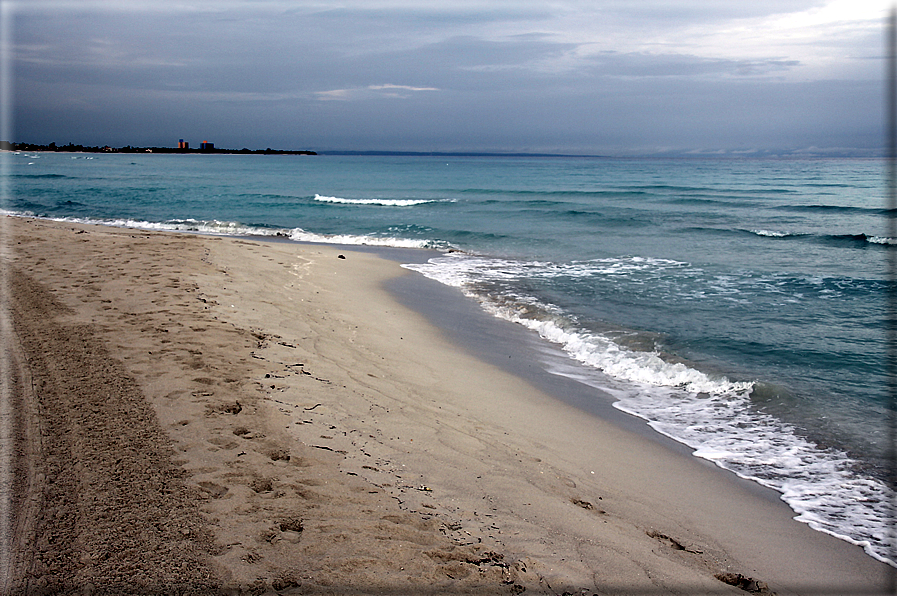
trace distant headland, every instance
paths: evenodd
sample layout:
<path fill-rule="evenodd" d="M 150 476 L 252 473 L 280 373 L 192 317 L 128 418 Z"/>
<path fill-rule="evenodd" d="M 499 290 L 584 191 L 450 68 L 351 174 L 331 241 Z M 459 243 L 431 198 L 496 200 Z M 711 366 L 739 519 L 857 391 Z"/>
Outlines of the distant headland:
<path fill-rule="evenodd" d="M 213 143 L 206 141 L 202 142 L 199 148 L 189 148 L 189 144 L 181 140 L 178 147 L 133 147 L 129 145 L 123 147 L 75 145 L 71 143 L 60 145 L 53 143 L 46 145 L 0 141 L 0 150 L 13 151 L 83 152 L 88 153 L 158 153 L 181 154 L 251 154 L 274 155 L 318 155 L 313 151 L 307 151 L 283 150 L 267 148 L 267 149 L 252 150 L 245 148 L 236 150 L 215 147 Z"/>

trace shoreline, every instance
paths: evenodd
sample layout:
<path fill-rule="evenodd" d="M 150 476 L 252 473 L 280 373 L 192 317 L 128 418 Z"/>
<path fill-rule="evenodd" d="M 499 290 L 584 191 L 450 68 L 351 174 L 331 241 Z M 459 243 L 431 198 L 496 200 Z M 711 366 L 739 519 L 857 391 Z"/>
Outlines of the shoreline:
<path fill-rule="evenodd" d="M 841 588 L 854 593 L 884 593 L 893 570 L 854 546 L 796 522 L 788 506 L 748 490 L 733 474 L 552 398 L 529 381 L 475 357 L 413 309 L 415 285 L 405 301 L 388 293 L 411 273 L 371 251 L 340 247 L 104 227 L 21 218 L 4 218 L 12 265 L 49 291 L 70 313 L 52 312 L 61 326 L 86 326 L 141 390 L 176 453 L 172 466 L 183 471 L 183 483 L 174 493 L 188 496 L 205 525 L 186 534 L 193 547 L 205 553 L 215 586 L 244 592 L 255 586 L 287 593 L 393 590 L 474 593 L 559 593 L 565 591 L 667 593 L 744 593 L 714 576 L 727 573 L 767 583 L 777 594 L 812 593 Z"/>
<path fill-rule="evenodd" d="M 427 320 L 441 330 L 458 347 L 475 357 L 526 381 L 545 394 L 560 402 L 647 439 L 655 441 L 673 451 L 690 456 L 693 449 L 651 428 L 645 420 L 613 407 L 614 397 L 602 389 L 579 382 L 571 376 L 549 372 L 547 363 L 563 362 L 570 363 L 570 358 L 557 346 L 539 337 L 538 333 L 513 322 L 490 315 L 474 300 L 460 291 L 419 275 L 408 275 L 387 280 L 384 286 L 397 300 L 412 310 L 425 316 Z"/>

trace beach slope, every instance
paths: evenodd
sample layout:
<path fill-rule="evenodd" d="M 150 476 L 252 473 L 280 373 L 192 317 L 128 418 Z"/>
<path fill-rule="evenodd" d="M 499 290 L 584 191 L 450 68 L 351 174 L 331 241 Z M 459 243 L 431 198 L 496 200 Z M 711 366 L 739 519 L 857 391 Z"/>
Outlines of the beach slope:
<path fill-rule="evenodd" d="M 478 360 L 384 290 L 384 281 L 409 273 L 390 260 L 336 247 L 151 232 L 9 217 L 3 219 L 3 386 L 1 487 L 4 513 L 0 537 L 12 553 L 2 567 L 2 592 L 177 593 L 742 594 L 886 593 L 892 569 L 867 556 L 860 548 L 810 529 L 773 495 L 704 462 L 564 405 L 515 376 Z"/>

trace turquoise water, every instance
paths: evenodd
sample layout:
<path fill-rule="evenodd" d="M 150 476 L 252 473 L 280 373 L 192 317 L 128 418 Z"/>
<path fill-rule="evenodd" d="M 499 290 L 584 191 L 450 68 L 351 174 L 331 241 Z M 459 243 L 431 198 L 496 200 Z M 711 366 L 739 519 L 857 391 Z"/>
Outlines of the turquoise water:
<path fill-rule="evenodd" d="M 811 526 L 863 545 L 873 557 L 888 558 L 886 430 L 889 403 L 884 372 L 886 260 L 895 240 L 885 237 L 884 165 L 878 160 L 795 159 L 768 160 L 439 157 L 38 154 L 5 154 L 9 195 L 3 208 L 9 213 L 147 228 L 192 230 L 206 233 L 279 235 L 298 240 L 429 248 L 440 251 L 427 263 L 407 267 L 446 284 L 461 287 L 491 313 L 533 329 L 566 352 L 580 380 L 612 393 L 618 408 L 646 419 L 654 428 L 696 449 L 696 455 L 775 489 Z"/>

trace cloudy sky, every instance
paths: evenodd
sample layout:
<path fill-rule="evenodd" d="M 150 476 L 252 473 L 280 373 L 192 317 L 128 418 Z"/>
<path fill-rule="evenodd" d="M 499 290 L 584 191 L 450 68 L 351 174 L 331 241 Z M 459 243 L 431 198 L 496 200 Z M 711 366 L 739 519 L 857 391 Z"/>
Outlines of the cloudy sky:
<path fill-rule="evenodd" d="M 798 152 L 866 154 L 882 146 L 884 21 L 889 3 L 879 0 L 341 0 L 298 1 L 293 0 L 2 0 L 11 45 L 13 141 L 174 147 L 180 137 L 196 145 L 206 139 L 221 147 L 333 150 L 510 151 L 612 154 L 703 152 L 745 153 Z"/>

